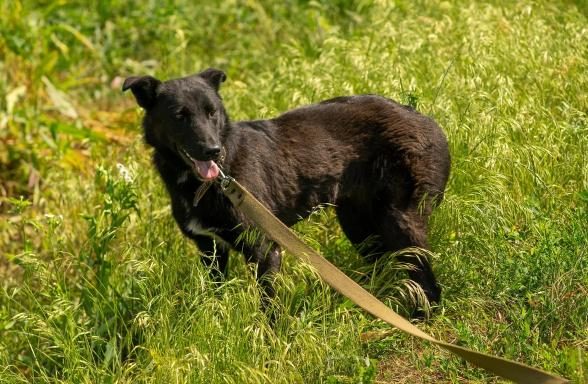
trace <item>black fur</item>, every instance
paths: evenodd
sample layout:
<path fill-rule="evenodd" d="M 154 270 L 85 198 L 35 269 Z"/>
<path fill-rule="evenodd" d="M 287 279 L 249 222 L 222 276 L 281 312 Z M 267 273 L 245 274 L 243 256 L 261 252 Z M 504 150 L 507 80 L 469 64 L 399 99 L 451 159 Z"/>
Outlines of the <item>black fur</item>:
<path fill-rule="evenodd" d="M 218 92 L 219 86 L 226 78 L 223 71 L 208 69 L 199 74 L 163 82 L 150 77 L 135 77 L 127 79 L 123 88 L 132 90 L 138 102 L 146 111 L 143 122 L 146 142 L 154 148 L 154 163 L 164 182 L 171 198 L 173 215 L 184 234 L 196 242 L 208 263 L 214 262 L 218 271 L 224 271 L 230 247 L 241 251 L 249 262 L 258 263 L 258 276 L 277 271 L 280 265 L 280 252 L 276 245 L 263 239 L 252 245 L 238 241 L 239 236 L 251 223 L 234 209 L 216 185 L 211 186 L 197 206 L 193 206 L 194 194 L 202 182 L 194 164 L 211 164 L 222 155 L 213 148 L 224 148 L 223 170 L 238 180 L 287 225 L 292 225 L 321 203 L 334 203 L 343 230 L 353 244 L 358 245 L 374 234 L 376 239 L 369 248 L 361 247 L 360 252 L 370 257 L 412 246 L 427 248 L 427 221 L 433 207 L 442 199 L 450 168 L 450 160 L 446 138 L 434 121 L 405 106 L 383 97 L 372 95 L 340 97 L 296 109 L 269 120 L 230 122 Z M 421 285 L 430 301 L 439 302 L 441 292 L 428 261 L 407 257 L 404 261 L 414 264 L 416 269 L 408 273 L 414 281 Z M 219 241 L 213 242 L 210 233 Z"/>

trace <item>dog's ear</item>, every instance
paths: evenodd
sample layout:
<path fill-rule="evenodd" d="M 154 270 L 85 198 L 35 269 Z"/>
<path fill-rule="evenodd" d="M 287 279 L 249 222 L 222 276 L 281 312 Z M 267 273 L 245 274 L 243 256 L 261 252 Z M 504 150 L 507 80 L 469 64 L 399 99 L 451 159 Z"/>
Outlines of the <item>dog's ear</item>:
<path fill-rule="evenodd" d="M 209 68 L 197 74 L 202 78 L 210 85 L 216 90 L 218 91 L 220 84 L 226 80 L 226 74 L 222 71 L 218 69 L 213 68 Z"/>
<path fill-rule="evenodd" d="M 122 91 L 131 90 L 134 95 L 139 106 L 145 109 L 149 109 L 155 104 L 157 87 L 162 83 L 159 80 L 151 76 L 132 76 L 125 79 L 122 87 Z"/>

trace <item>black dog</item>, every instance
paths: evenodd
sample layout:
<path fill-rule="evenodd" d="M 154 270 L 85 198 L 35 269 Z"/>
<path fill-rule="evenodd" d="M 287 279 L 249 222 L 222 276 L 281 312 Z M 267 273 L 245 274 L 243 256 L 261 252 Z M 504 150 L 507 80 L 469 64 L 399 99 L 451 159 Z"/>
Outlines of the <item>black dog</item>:
<path fill-rule="evenodd" d="M 435 122 L 410 108 L 383 97 L 372 95 L 340 97 L 292 110 L 274 119 L 231 123 L 218 93 L 219 86 L 227 78 L 221 70 L 208 69 L 196 75 L 162 82 L 150 76 L 126 78 L 122 90 L 131 89 L 139 105 L 146 111 L 143 122 L 145 141 L 154 148 L 153 160 L 169 192 L 174 217 L 184 234 L 195 241 L 208 263 L 214 262 L 216 271 L 224 272 L 230 247 L 242 251 L 248 262 L 258 263 L 258 276 L 277 271 L 280 266 L 280 252 L 276 245 L 262 239 L 252 244 L 240 240 L 240 236 L 249 226 L 248 220 L 235 210 L 214 183 L 195 205 L 195 193 L 203 183 L 214 180 L 219 174 L 219 168 L 236 179 L 257 197 L 285 224 L 290 225 L 307 216 L 313 208 L 322 203 L 333 203 L 342 228 L 352 243 L 358 245 L 369 237 L 376 236 L 370 247 L 358 247 L 361 253 L 371 257 L 413 246 L 427 248 L 427 221 L 433 207 L 442 199 L 450 168 L 450 159 L 446 138 Z M 430 302 L 439 302 L 441 292 L 428 261 L 422 258 L 403 256 L 401 260 L 415 265 L 408 275 L 422 287 Z"/>

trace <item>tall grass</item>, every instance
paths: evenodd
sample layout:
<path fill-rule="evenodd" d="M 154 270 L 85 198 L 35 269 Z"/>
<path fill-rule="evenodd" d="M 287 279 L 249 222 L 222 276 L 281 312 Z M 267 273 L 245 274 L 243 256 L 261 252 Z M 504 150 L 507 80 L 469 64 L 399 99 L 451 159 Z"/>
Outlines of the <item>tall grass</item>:
<path fill-rule="evenodd" d="M 588 10 L 582 2 L 550 3 L 355 1 L 317 2 L 219 1 L 211 2 L 170 1 L 108 2 L 14 1 L 0 3 L 0 359 L 0 382 L 140 382 L 247 383 L 500 382 L 497 378 L 384 326 L 327 288 L 310 269 L 286 255 L 282 273 L 277 278 L 277 298 L 267 312 L 261 311 L 259 293 L 248 267 L 237 253 L 230 256 L 229 276 L 221 285 L 211 282 L 194 246 L 182 237 L 171 218 L 167 197 L 150 164 L 148 149 L 142 144 L 138 111 L 131 98 L 120 93 L 121 77 L 146 73 L 165 78 L 180 76 L 211 66 L 223 68 L 229 76 L 221 91 L 233 119 L 264 118 L 296 106 L 343 94 L 379 93 L 413 106 L 435 118 L 448 134 L 454 164 L 445 200 L 433 216 L 430 233 L 434 268 L 444 289 L 444 299 L 429 321 L 418 325 L 439 338 L 541 367 L 580 382 L 587 380 L 588 314 L 588 73 Z M 359 258 L 341 232 L 331 209 L 325 208 L 295 228 L 312 245 L 401 313 L 414 293 L 400 266 L 391 258 L 372 266 Z"/>

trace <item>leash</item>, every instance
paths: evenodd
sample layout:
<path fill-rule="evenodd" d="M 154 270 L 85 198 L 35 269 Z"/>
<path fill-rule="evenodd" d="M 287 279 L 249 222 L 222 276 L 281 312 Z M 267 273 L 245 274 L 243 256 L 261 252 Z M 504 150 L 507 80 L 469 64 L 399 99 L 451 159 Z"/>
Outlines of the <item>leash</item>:
<path fill-rule="evenodd" d="M 522 384 L 547 384 L 568 383 L 568 380 L 524 364 L 472 350 L 438 340 L 422 331 L 388 307 L 350 278 L 306 244 L 278 219 L 260 202 L 249 192 L 233 178 L 224 174 L 221 169 L 219 177 L 221 189 L 235 207 L 240 210 L 273 240 L 294 255 L 312 265 L 317 271 L 323 280 L 340 293 L 374 316 L 411 335 L 428 341 L 441 347 L 459 356 L 475 365 L 504 378 Z"/>

